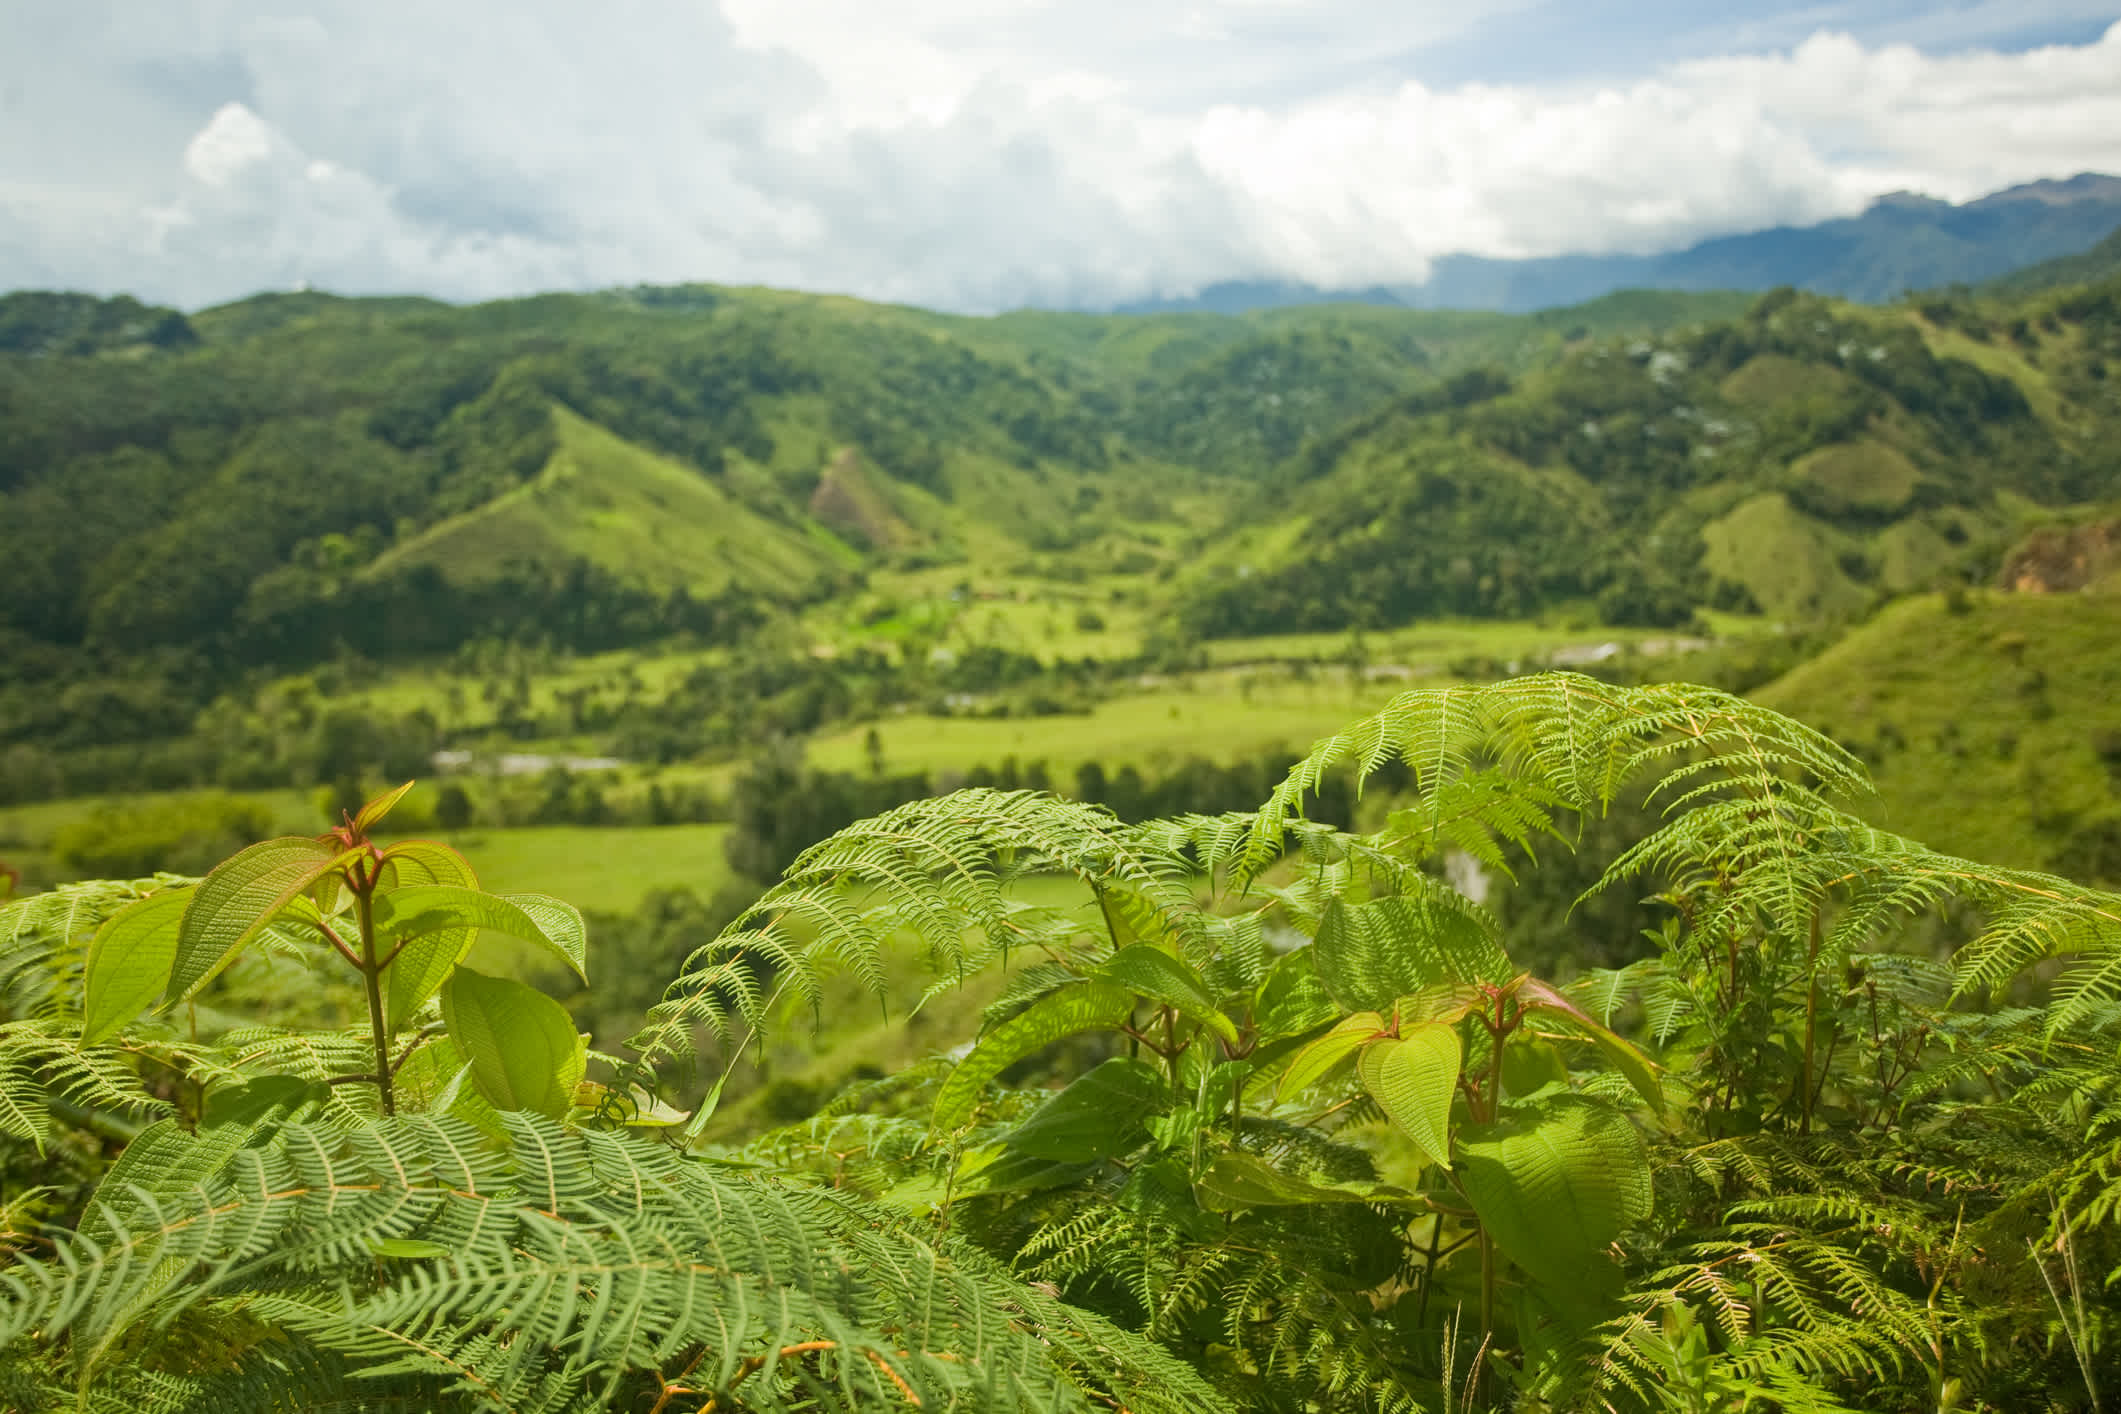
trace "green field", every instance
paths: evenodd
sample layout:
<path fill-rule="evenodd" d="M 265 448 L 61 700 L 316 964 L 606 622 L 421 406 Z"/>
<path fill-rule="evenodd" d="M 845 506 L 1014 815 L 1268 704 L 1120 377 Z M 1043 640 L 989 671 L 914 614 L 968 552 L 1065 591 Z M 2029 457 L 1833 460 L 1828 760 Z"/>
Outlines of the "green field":
<path fill-rule="evenodd" d="M 1076 766 L 1093 760 L 1111 767 L 1132 764 L 1147 772 L 1194 756 L 1228 763 L 1283 746 L 1295 752 L 1390 698 L 1398 683 L 1351 684 L 1344 673 L 1322 674 L 1306 682 L 1283 676 L 1230 670 L 1190 675 L 1162 687 L 1105 700 L 1086 714 L 1022 718 L 932 717 L 910 714 L 871 724 L 882 744 L 886 769 L 962 772 L 1012 758 L 1025 765 L 1042 760 L 1061 785 Z M 818 736 L 809 745 L 809 760 L 824 769 L 866 770 L 868 726 L 857 726 Z"/>
<path fill-rule="evenodd" d="M 1882 808 L 1865 812 L 1883 826 L 1953 853 L 2024 867 L 2050 867 L 2075 833 L 2121 811 L 2121 778 L 2113 754 L 2121 751 L 2121 594 L 1978 594 L 1955 614 L 1940 595 L 1919 596 L 1893 604 L 1826 652 L 1755 695 L 1761 702 L 1810 722 L 1857 749 L 1871 764 Z"/>
<path fill-rule="evenodd" d="M 650 890 L 687 887 L 705 899 L 732 877 L 721 849 L 728 826 L 711 824 L 640 828 L 600 828 L 556 826 L 464 831 L 439 836 L 468 856 L 484 887 L 497 892 L 540 892 L 562 897 L 588 912 L 631 913 Z"/>

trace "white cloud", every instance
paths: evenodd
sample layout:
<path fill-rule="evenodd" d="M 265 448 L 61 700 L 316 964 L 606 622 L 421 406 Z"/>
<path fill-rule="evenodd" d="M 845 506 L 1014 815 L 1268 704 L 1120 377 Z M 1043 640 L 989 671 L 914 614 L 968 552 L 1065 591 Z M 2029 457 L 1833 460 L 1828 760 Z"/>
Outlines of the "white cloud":
<path fill-rule="evenodd" d="M 645 281 L 758 281 L 970 309 L 1118 300 L 1230 278 L 1286 277 L 1335 286 L 1419 279 L 1431 258 L 1455 250 L 1501 255 L 1672 248 L 1709 234 L 1850 213 L 1878 192 L 1904 186 L 1959 199 L 2017 181 L 2121 166 L 2121 24 L 2087 45 L 1940 55 L 1823 32 L 1781 52 L 1685 60 L 1616 84 L 1428 84 L 1404 77 L 1424 47 L 1466 35 L 1481 6 L 1347 1 L 911 0 L 726 0 L 723 9 L 637 0 L 435 4 L 430 0 L 322 0 L 297 18 L 226 0 L 170 0 L 142 13 L 122 0 L 79 0 L 32 24 L 0 16 L 0 286 L 61 283 L 199 304 L 298 281 L 349 291 L 421 290 L 462 298 Z"/>

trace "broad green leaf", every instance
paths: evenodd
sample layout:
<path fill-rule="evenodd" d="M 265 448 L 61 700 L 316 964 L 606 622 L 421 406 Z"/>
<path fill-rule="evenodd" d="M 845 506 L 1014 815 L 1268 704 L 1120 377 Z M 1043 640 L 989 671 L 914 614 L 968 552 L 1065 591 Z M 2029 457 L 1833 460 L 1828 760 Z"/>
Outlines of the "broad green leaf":
<path fill-rule="evenodd" d="M 1595 1020 L 1566 995 L 1539 979 L 1527 976 L 1517 982 L 1514 994 L 1525 1009 L 1557 1016 L 1596 1045 L 1607 1060 L 1661 1117 L 1665 1113 L 1666 1102 L 1656 1065 L 1634 1045 Z"/>
<path fill-rule="evenodd" d="M 1144 1121 L 1166 1104 L 1166 1085 L 1156 1068 L 1140 1060 L 1121 1057 L 1106 1060 L 1057 1093 L 1006 1135 L 1003 1141 L 1010 1149 L 1032 1157 L 1064 1163 L 1082 1163 L 1111 1157 L 1127 1151 L 1147 1138 Z"/>
<path fill-rule="evenodd" d="M 415 839 L 395 842 L 381 851 L 380 862 L 384 869 L 384 885 L 385 889 L 423 884 L 441 884 L 472 888 L 479 887 L 475 872 L 466 857 L 454 848 L 435 841 Z"/>
<path fill-rule="evenodd" d="M 1461 1136 L 1457 1173 L 1486 1229 L 1503 1252 L 1539 1281 L 1560 1292 L 1603 1285 L 1615 1274 L 1605 1250 L 1621 1233 L 1650 1215 L 1653 1199 L 1647 1151 L 1637 1130 L 1623 1113 L 1587 1097 L 1563 1094 L 1511 1113 L 1502 1124 Z"/>
<path fill-rule="evenodd" d="M 189 996 L 225 966 L 292 901 L 328 873 L 366 854 L 365 848 L 337 852 L 330 846 L 308 837 L 285 837 L 254 844 L 223 862 L 193 889 L 182 920 L 167 992 L 173 1000 Z"/>
<path fill-rule="evenodd" d="M 476 929 L 468 925 L 424 933 L 408 941 L 397 954 L 383 977 L 386 1023 L 393 1034 L 404 1027 L 445 980 L 450 969 L 464 959 L 476 937 Z M 382 883 L 377 902 L 387 911 L 396 895 L 414 887 L 437 885 L 476 890 L 479 884 L 469 862 L 455 849 L 430 841 L 412 840 L 396 844 L 382 852 L 379 868 Z"/>
<path fill-rule="evenodd" d="M 1509 1095 L 1516 1098 L 1528 1096 L 1550 1085 L 1566 1083 L 1568 1077 L 1566 1063 L 1559 1049 L 1549 1041 L 1520 1032 L 1505 1045 L 1503 1056 L 1503 1085 Z"/>
<path fill-rule="evenodd" d="M 1376 1183 L 1322 1184 L 1284 1174 L 1253 1154 L 1228 1152 L 1218 1155 L 1195 1185 L 1202 1206 L 1212 1211 L 1231 1212 L 1251 1207 L 1406 1201 L 1418 1201 L 1414 1195 Z"/>
<path fill-rule="evenodd" d="M 689 1115 L 651 1095 L 644 1104 L 639 1097 L 593 1081 L 584 1080 L 576 1086 L 573 1105 L 576 1109 L 598 1111 L 610 1106 L 606 1113 L 615 1113 L 623 1126 L 637 1128 L 665 1128 L 684 1123 Z"/>
<path fill-rule="evenodd" d="M 1391 1120 L 1430 1161 L 1447 1170 L 1452 1167 L 1449 1126 L 1450 1112 L 1463 1060 L 1461 1042 L 1454 1027 L 1441 1023 L 1427 1023 L 1408 1030 L 1401 1037 L 1376 1040 L 1364 1050 L 1359 1064 L 1365 1086 Z"/>
<path fill-rule="evenodd" d="M 586 927 L 578 910 L 560 900 L 538 894 L 498 895 L 471 888 L 438 885 L 405 886 L 378 896 L 378 932 L 390 945 L 435 932 L 465 927 L 489 930 L 538 945 L 586 981 L 585 955 Z"/>
<path fill-rule="evenodd" d="M 1075 1185 L 1095 1170 L 1094 1164 L 1065 1162 L 1046 1159 L 997 1144 L 967 1150 L 960 1158 L 950 1186 L 959 1197 L 985 1193 L 1037 1191 Z M 927 1206 L 931 1211 L 944 1197 L 939 1186 L 928 1198 Z M 901 1192 L 898 1201 L 903 1206 L 919 1196 L 918 1191 Z"/>
<path fill-rule="evenodd" d="M 985 1086 L 1011 1064 L 1053 1042 L 1087 1030 L 1116 1028 L 1131 1012 L 1136 1002 L 1133 992 L 1103 982 L 1086 982 L 1066 987 L 1049 994 L 1017 1016 L 988 1032 L 940 1085 L 930 1122 L 938 1130 L 954 1130 L 970 1119 Z"/>
<path fill-rule="evenodd" d="M 92 939 L 86 955 L 82 1045 L 97 1045 L 110 1038 L 160 998 L 169 985 L 182 919 L 190 900 L 190 889 L 159 892 L 133 903 L 104 922 Z"/>
<path fill-rule="evenodd" d="M 414 786 L 414 781 L 407 781 L 402 785 L 370 800 L 360 807 L 353 820 L 354 831 L 357 836 L 366 836 Z"/>
<path fill-rule="evenodd" d="M 499 1111 L 531 1110 L 555 1119 L 565 1114 L 586 1066 L 586 1046 L 565 1009 L 545 994 L 524 984 L 458 967 L 440 992 L 448 1032 L 470 1058 L 472 1084 Z"/>
<path fill-rule="evenodd" d="M 1473 906 L 1454 896 L 1413 895 L 1351 905 L 1335 898 L 1322 916 L 1313 947 L 1318 974 L 1335 999 L 1348 1008 L 1385 1011 L 1400 997 L 1445 983 L 1505 982 L 1514 974 L 1508 959 Z"/>
<path fill-rule="evenodd" d="M 1326 1033 L 1299 1051 L 1282 1077 L 1277 1092 L 1279 1097 L 1299 1092 L 1320 1080 L 1349 1056 L 1388 1029 L 1384 1017 L 1376 1011 L 1363 1011 L 1345 1018 Z"/>
<path fill-rule="evenodd" d="M 1218 1007 L 1197 972 L 1182 960 L 1148 944 L 1137 944 L 1121 949 L 1094 972 L 1094 978 L 1125 988 L 1149 1000 L 1174 1007 L 1182 1015 L 1205 1026 L 1234 1047 L 1239 1036 L 1235 1025 Z"/>
<path fill-rule="evenodd" d="M 1446 983 L 1422 989 L 1399 999 L 1394 1008 L 1396 1017 L 1403 1028 L 1427 1022 L 1454 1024 L 1476 1010 L 1488 1010 L 1491 996 L 1470 984 Z"/>
<path fill-rule="evenodd" d="M 732 1068 L 725 1068 L 709 1089 L 686 1123 L 682 1132 L 684 1140 L 689 1143 L 699 1138 L 718 1109 L 726 1086 L 732 1072 Z"/>
<path fill-rule="evenodd" d="M 540 895 L 499 896 L 472 888 L 443 885 L 409 885 L 377 895 L 377 921 L 380 955 L 396 954 L 385 974 L 387 1023 L 393 1031 L 405 1024 L 440 987 L 475 942 L 478 930 L 486 929 L 536 944 L 584 978 L 585 926 L 579 912 L 561 901 Z"/>

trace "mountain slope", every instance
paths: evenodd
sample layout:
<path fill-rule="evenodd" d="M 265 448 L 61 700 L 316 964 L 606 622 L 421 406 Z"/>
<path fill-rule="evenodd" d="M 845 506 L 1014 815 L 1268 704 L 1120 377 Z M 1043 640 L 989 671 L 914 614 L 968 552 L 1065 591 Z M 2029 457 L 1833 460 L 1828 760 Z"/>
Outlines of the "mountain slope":
<path fill-rule="evenodd" d="M 1512 260 L 1451 253 L 1435 261 L 1429 278 L 1420 284 L 1341 291 L 1270 282 L 1235 282 L 1212 286 L 1189 298 L 1138 302 L 1130 311 L 1239 310 L 1328 301 L 1525 312 L 1578 303 L 1621 289 L 1763 291 L 1780 285 L 1872 303 L 1896 300 L 1906 292 L 1993 280 L 2026 265 L 2075 255 L 2121 225 L 2121 178 L 2085 172 L 2066 180 L 2032 182 L 1958 205 L 1910 193 L 1882 196 L 1860 215 L 1801 227 L 1786 226 L 1714 238 L 1674 252 L 1650 255 L 1572 255 Z"/>
<path fill-rule="evenodd" d="M 1412 396 L 1308 446 L 1181 587 L 1181 616 L 1199 634 L 1253 634 L 1385 625 L 1438 614 L 1511 615 L 1574 598 L 1612 624 L 1677 625 L 1699 607 L 1756 607 L 1786 621 L 1848 620 L 1878 597 L 1929 587 L 1950 570 L 1984 573 L 2029 502 L 2067 504 L 2121 493 L 2121 454 L 2111 434 L 2121 420 L 2094 368 L 2121 327 L 2110 299 L 2088 296 L 2013 335 L 1933 324 L 1910 310 L 1868 310 L 1786 292 L 1763 297 L 1744 319 L 1582 349 L 1507 386 L 1475 380 Z"/>
<path fill-rule="evenodd" d="M 1991 281 L 1985 292 L 2007 297 L 2067 286 L 2088 284 L 2110 279 L 2121 272 L 2121 225 L 2117 225 L 2106 237 L 2087 250 L 2032 264 Z"/>
<path fill-rule="evenodd" d="M 681 589 L 705 598 L 739 585 L 772 598 L 799 597 L 831 573 L 858 564 L 859 554 L 814 526 L 791 526 L 771 521 L 726 492 L 700 471 L 632 445 L 563 407 L 555 407 L 555 451 L 537 477 L 474 509 L 436 524 L 376 559 L 366 573 L 383 577 L 430 565 L 447 578 L 476 583 L 499 579 L 514 564 L 588 563 L 631 585 L 662 593 Z"/>
<path fill-rule="evenodd" d="M 1872 768 L 1883 808 L 1874 816 L 1886 827 L 1942 849 L 2020 867 L 2056 869 L 2081 878 L 2121 883 L 2121 669 L 2121 592 L 2086 594 L 1978 593 L 1970 597 L 1920 596 L 1891 606 L 1815 659 L 1753 695 L 1761 702 L 1811 722 L 1861 753 Z"/>

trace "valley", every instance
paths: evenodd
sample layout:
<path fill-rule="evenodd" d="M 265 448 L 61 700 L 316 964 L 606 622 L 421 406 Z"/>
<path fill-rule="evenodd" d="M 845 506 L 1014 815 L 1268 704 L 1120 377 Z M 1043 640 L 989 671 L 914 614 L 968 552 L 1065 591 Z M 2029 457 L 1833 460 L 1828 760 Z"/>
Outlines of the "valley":
<path fill-rule="evenodd" d="M 812 842 L 869 812 L 967 784 L 1045 790 L 1108 805 L 1123 818 L 1254 806 L 1312 741 L 1407 691 L 1562 667 L 1618 682 L 1709 681 L 1810 720 L 1873 765 L 1885 823 L 1940 847 L 2101 881 L 2121 870 L 2111 694 L 2121 628 L 2104 565 L 2055 594 L 2014 593 L 2003 572 L 2018 546 L 2098 527 L 2121 501 L 2121 411 L 2103 371 L 2121 352 L 2115 287 L 2024 282 L 2015 290 L 1866 306 L 1802 295 L 1628 293 L 1528 316 L 1345 306 L 1114 316 L 1024 312 L 981 321 L 774 291 L 682 287 L 471 306 L 291 294 L 123 322 L 98 303 L 9 296 L 64 354 L 0 357 L 0 545 L 0 853 L 30 889 L 86 873 L 198 868 L 256 824 L 312 831 L 383 784 L 418 779 L 395 819 L 471 852 L 492 884 L 559 893 L 625 940 L 629 968 L 656 977 Z M 575 998 L 585 1022 L 653 1000 L 624 985 Z M 1319 800 L 1320 818 L 1375 822 L 1385 798 Z M 814 1044 L 841 1054 L 837 1021 Z"/>

